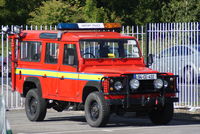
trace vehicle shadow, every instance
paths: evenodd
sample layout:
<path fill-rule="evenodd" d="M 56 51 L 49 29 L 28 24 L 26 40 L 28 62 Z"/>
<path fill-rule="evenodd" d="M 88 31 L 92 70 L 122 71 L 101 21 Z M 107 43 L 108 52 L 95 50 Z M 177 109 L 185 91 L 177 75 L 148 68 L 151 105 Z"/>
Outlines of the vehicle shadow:
<path fill-rule="evenodd" d="M 178 112 L 174 114 L 174 119 L 176 120 L 183 121 L 200 123 L 200 112 L 192 113 L 191 113 L 187 112 L 189 113 L 185 112 L 186 113 L 180 112 Z"/>
<path fill-rule="evenodd" d="M 154 125 L 146 115 L 141 116 L 137 116 L 134 114 L 129 114 L 121 117 L 114 114 L 112 114 L 110 118 L 109 122 L 106 126 L 106 128 L 109 127 L 119 127 L 134 126 L 139 127 L 137 126 L 144 127 L 158 126 L 158 125 Z M 180 113 L 175 113 L 173 119 L 167 126 L 182 125 L 189 125 L 198 124 L 200 123 L 200 119 L 196 118 L 197 117 L 199 117 L 200 118 L 200 115 L 196 114 L 192 114 Z M 46 122 L 69 121 L 75 122 L 79 122 L 79 125 L 87 125 L 87 123 L 84 116 L 68 116 L 70 117 L 65 116 L 63 117 L 51 117 L 45 120 Z M 159 125 L 161 126 L 165 126 L 167 125 Z"/>
<path fill-rule="evenodd" d="M 46 122 L 53 122 L 66 121 L 70 121 L 81 122 L 85 122 L 86 123 L 85 117 L 83 116 L 68 116 L 70 117 L 64 116 L 66 117 L 51 117 L 43 121 Z"/>

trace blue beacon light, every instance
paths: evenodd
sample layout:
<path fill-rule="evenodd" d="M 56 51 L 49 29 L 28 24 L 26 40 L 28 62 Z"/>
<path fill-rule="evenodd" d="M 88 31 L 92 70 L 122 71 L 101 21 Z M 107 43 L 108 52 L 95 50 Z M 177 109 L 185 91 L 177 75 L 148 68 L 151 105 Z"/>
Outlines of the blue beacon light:
<path fill-rule="evenodd" d="M 72 30 L 79 29 L 78 24 L 74 23 L 59 23 L 57 27 L 58 30 Z"/>

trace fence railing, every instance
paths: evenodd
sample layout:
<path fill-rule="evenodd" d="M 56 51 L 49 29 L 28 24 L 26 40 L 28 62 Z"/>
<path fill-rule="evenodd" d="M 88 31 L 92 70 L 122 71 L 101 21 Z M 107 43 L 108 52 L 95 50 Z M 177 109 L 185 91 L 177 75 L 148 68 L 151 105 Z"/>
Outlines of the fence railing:
<path fill-rule="evenodd" d="M 200 31 L 199 23 L 158 23 L 156 24 L 149 24 L 147 33 L 148 38 L 149 52 L 150 53 L 154 54 L 154 63 L 152 66 L 152 68 L 161 72 L 171 72 L 179 76 L 178 83 L 179 95 L 178 93 L 179 99 L 179 103 L 176 105 L 180 106 L 195 107 L 199 107 L 199 99 L 200 95 L 199 88 L 200 90 L 199 83 L 199 77 L 200 61 L 199 63 L 200 55 L 199 33 Z"/>
<path fill-rule="evenodd" d="M 139 43 L 145 57 L 147 53 L 147 48 L 149 48 L 148 52 L 154 54 L 154 62 L 151 68 L 158 70 L 162 72 L 172 72 L 180 76 L 178 81 L 179 95 L 179 103 L 175 104 L 178 106 L 195 107 L 200 107 L 199 99 L 200 93 L 198 84 L 200 80 L 198 75 L 200 70 L 199 69 L 199 50 L 198 46 L 199 42 L 199 23 L 161 23 L 157 24 L 150 24 L 146 27 L 142 26 L 122 26 L 122 33 L 130 36 L 134 36 L 138 39 Z M 0 33 L 1 43 L 1 58 L 1 92 L 4 91 L 5 97 L 6 108 L 9 109 L 21 108 L 24 107 L 24 101 L 17 92 L 11 92 L 11 80 L 9 76 L 8 64 L 9 60 L 10 43 L 7 35 Z M 26 30 L 52 30 L 56 29 L 56 26 L 21 26 Z M 149 46 L 146 48 L 146 41 Z M 185 48 L 181 48 L 179 51 L 180 46 Z M 10 27 L 13 28 L 13 26 Z"/>

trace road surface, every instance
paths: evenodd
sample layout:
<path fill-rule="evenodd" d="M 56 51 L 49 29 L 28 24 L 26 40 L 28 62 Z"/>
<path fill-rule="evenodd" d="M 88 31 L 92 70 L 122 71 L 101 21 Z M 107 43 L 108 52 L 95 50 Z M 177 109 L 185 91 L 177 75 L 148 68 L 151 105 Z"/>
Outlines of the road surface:
<path fill-rule="evenodd" d="M 158 126 L 154 125 L 150 122 L 148 118 L 142 117 L 144 118 L 135 117 L 132 113 L 124 117 L 120 117 L 113 115 L 110 120 L 107 126 L 102 128 L 93 128 L 89 126 L 86 122 L 84 117 L 84 113 L 79 111 L 67 111 L 58 113 L 52 110 L 49 110 L 46 117 L 44 121 L 40 122 L 30 122 L 26 117 L 24 110 L 13 110 L 7 112 L 7 117 L 11 125 L 14 134 L 200 134 L 200 120 L 198 121 L 177 120 L 173 119 L 169 125 L 163 126 Z"/>

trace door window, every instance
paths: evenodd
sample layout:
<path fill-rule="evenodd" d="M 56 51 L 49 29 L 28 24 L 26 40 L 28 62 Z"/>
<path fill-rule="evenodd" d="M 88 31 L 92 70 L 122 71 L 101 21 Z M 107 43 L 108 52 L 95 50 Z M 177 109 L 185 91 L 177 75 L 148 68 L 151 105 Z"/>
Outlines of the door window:
<path fill-rule="evenodd" d="M 73 65 L 71 66 L 76 65 L 77 65 L 77 59 L 76 46 L 72 44 L 66 44 L 64 45 L 64 49 L 63 64 L 66 65 Z"/>
<path fill-rule="evenodd" d="M 42 47 L 41 42 L 29 41 L 23 41 L 22 43 L 21 41 L 20 50 L 20 57 L 21 61 L 26 61 L 39 62 L 41 58 L 41 51 Z"/>
<path fill-rule="evenodd" d="M 45 59 L 45 63 L 54 64 L 56 64 L 58 62 L 59 48 L 59 44 L 55 43 L 46 43 L 46 50 Z"/>

